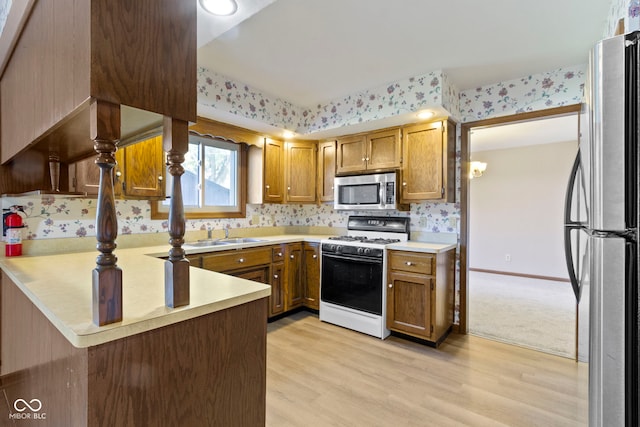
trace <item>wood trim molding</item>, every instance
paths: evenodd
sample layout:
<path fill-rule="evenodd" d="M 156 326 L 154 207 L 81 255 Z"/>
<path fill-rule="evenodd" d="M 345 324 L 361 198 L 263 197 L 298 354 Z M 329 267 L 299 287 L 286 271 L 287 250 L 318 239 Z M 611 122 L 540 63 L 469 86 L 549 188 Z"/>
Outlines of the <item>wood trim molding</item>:
<path fill-rule="evenodd" d="M 521 273 L 513 272 L 501 271 L 486 269 L 474 268 L 470 268 L 467 270 L 472 271 L 492 274 L 499 275 L 503 275 L 519 277 L 543 280 L 562 282 L 570 282 L 569 278 L 565 278 L 549 276 L 537 275 Z"/>
<path fill-rule="evenodd" d="M 468 174 L 470 158 L 470 139 L 469 134 L 471 129 L 502 124 L 521 122 L 554 116 L 558 116 L 579 113 L 581 108 L 581 104 L 570 105 L 531 112 L 522 113 L 501 117 L 487 119 L 461 124 L 461 161 L 460 210 L 460 269 L 459 282 L 460 286 L 459 323 L 459 333 L 464 334 L 468 333 L 468 295 L 467 291 L 468 273 L 468 255 L 469 227 L 468 221 L 469 199 Z"/>

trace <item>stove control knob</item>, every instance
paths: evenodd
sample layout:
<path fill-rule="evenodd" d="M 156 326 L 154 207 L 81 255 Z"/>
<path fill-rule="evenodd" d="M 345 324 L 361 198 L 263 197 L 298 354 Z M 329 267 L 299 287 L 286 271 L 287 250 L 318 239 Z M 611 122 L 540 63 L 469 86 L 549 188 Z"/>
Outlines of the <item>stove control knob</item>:
<path fill-rule="evenodd" d="M 365 249 L 361 247 L 358 247 L 357 249 L 357 253 L 360 255 L 362 255 L 365 251 Z"/>
<path fill-rule="evenodd" d="M 364 254 L 366 255 L 370 255 L 372 251 L 371 248 L 365 248 L 364 250 Z"/>
<path fill-rule="evenodd" d="M 337 253 L 342 252 L 342 248 L 343 250 L 342 246 L 338 245 L 337 245 L 335 249 L 336 254 Z"/>

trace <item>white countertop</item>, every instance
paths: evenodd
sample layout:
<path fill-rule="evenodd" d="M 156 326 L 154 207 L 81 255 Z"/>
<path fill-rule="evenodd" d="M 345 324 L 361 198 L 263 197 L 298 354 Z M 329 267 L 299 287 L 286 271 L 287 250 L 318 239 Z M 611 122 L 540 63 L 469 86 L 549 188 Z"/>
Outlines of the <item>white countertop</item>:
<path fill-rule="evenodd" d="M 170 247 L 166 245 L 126 249 L 118 249 L 114 252 L 118 258 L 117 264 L 123 271 L 123 320 L 118 323 L 99 327 L 92 323 L 92 275 L 98 251 L 41 256 L 0 258 L 0 267 L 48 319 L 75 347 L 82 348 L 96 345 L 165 326 L 269 296 L 271 291 L 268 285 L 193 267 L 190 270 L 190 305 L 173 309 L 165 306 L 164 295 L 164 260 L 157 257 L 167 256 Z M 187 254 L 193 254 L 303 241 L 318 242 L 329 236 L 317 235 L 280 235 L 276 236 L 260 236 L 261 241 L 203 247 L 184 246 Z M 405 242 L 388 245 L 389 249 L 436 253 L 455 248 L 455 245 L 418 242 Z"/>
<path fill-rule="evenodd" d="M 387 248 L 391 250 L 400 250 L 417 252 L 432 253 L 438 253 L 443 252 L 454 249 L 458 246 L 456 244 L 438 243 L 433 243 L 413 241 L 409 241 L 407 242 L 401 242 L 388 245 Z"/>

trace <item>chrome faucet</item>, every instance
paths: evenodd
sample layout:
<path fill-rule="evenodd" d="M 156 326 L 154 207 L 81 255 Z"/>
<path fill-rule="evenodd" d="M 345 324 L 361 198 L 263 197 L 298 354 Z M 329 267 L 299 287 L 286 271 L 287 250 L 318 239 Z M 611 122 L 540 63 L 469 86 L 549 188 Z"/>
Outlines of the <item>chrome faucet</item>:
<path fill-rule="evenodd" d="M 224 228 L 225 239 L 228 239 L 229 237 L 229 230 L 228 228 Z"/>

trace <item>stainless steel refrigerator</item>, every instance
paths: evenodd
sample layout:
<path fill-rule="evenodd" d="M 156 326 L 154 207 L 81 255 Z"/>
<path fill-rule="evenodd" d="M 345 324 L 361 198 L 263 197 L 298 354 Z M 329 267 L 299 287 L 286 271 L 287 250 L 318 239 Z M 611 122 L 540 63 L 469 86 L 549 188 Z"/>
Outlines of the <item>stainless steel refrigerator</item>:
<path fill-rule="evenodd" d="M 585 86 L 585 102 L 580 118 L 580 145 L 569 183 L 565 207 L 565 249 L 569 274 L 579 306 L 579 330 L 587 332 L 578 334 L 587 345 L 580 348 L 578 357 L 589 362 L 589 426 L 594 427 L 639 426 L 638 409 L 640 405 L 638 389 L 639 344 L 638 339 L 640 320 L 638 313 L 638 204 L 639 170 L 638 147 L 639 139 L 640 31 L 600 41 L 591 52 L 588 77 Z"/>

